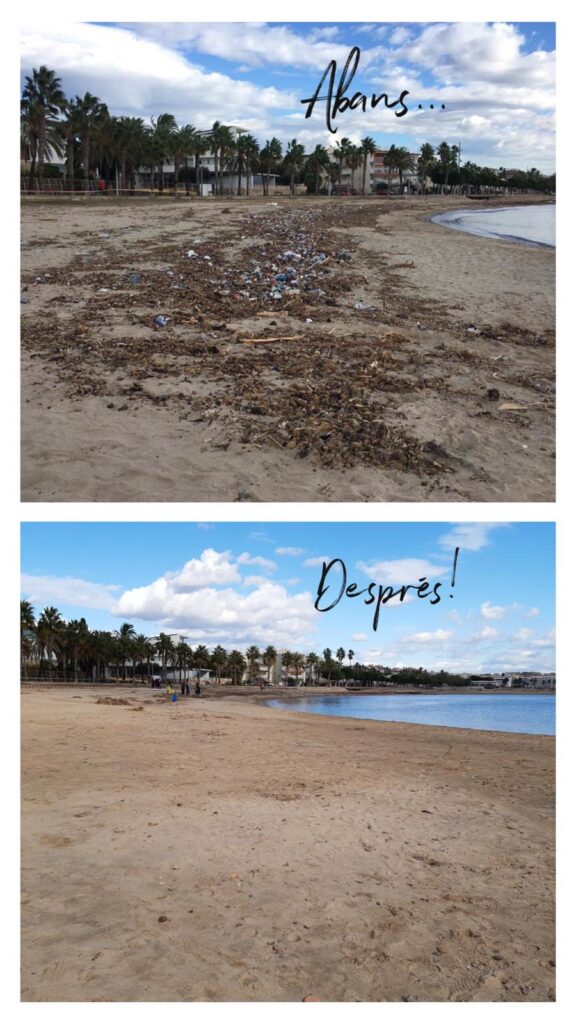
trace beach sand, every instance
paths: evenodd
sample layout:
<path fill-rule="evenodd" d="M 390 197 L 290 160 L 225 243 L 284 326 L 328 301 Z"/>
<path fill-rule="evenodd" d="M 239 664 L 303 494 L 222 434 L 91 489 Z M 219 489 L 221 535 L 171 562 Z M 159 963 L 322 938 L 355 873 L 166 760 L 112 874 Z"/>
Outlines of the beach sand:
<path fill-rule="evenodd" d="M 23 782 L 23 1000 L 28 1001 L 300 1001 L 311 996 L 323 1001 L 546 1001 L 554 999 L 554 738 L 328 718 L 269 709 L 247 698 L 169 702 L 149 689 L 115 689 L 123 704 L 99 704 L 111 689 L 24 690 L 22 702 Z"/>
<path fill-rule="evenodd" d="M 430 223 L 431 214 L 472 204 L 462 196 L 328 202 L 320 200 L 187 201 L 168 198 L 153 200 L 24 201 L 22 265 L 26 304 L 22 305 L 22 499 L 29 501 L 303 501 L 550 501 L 554 499 L 554 250 L 473 236 Z M 270 299 L 270 276 L 261 288 L 242 280 L 257 259 L 266 275 L 281 250 L 301 246 L 302 236 L 331 257 L 307 282 L 325 292 Z M 152 324 L 158 314 L 170 317 L 165 328 Z M 289 339 L 251 345 L 250 338 Z M 127 281 L 132 272 L 141 275 L 138 284 Z M 509 196 L 500 205 L 522 201 Z"/>

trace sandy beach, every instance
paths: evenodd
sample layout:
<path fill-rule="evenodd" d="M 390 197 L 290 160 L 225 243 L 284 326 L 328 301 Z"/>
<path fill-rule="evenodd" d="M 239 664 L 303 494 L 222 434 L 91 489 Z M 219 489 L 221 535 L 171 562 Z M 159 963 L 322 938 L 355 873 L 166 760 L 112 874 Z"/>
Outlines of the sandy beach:
<path fill-rule="evenodd" d="M 110 704 L 111 689 L 29 689 L 22 695 L 23 835 L 23 1000 L 28 1001 L 301 1001 L 312 996 L 323 1001 L 548 1001 L 554 999 L 554 738 L 327 718 L 270 709 L 248 698 L 196 699 L 169 704 L 162 695 L 143 688 L 115 688 Z"/>
<path fill-rule="evenodd" d="M 473 236 L 431 223 L 430 215 L 472 204 L 461 196 L 331 202 L 319 200 L 91 200 L 23 202 L 22 409 L 22 499 L 29 501 L 343 501 L 550 501 L 554 499 L 554 250 Z M 313 255 L 299 263 L 300 292 L 270 299 L 271 268 L 286 269 L 278 254 L 297 248 L 328 257 L 318 264 Z M 154 324 L 157 315 L 169 318 L 164 328 Z M 502 206 L 521 201 L 507 196 Z"/>

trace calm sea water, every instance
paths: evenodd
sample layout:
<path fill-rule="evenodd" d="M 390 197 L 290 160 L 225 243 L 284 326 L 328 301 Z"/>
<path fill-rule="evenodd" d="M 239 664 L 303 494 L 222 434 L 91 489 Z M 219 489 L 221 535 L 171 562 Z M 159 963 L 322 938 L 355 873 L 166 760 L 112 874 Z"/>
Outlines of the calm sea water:
<path fill-rule="evenodd" d="M 270 700 L 267 705 L 279 709 L 345 717 L 441 726 L 521 733 L 555 735 L 555 695 L 519 694 L 398 694 L 400 695 L 332 696 L 305 697 L 290 701 Z"/>
<path fill-rule="evenodd" d="M 551 246 L 555 246 L 555 204 L 481 209 L 469 208 L 462 210 L 452 211 L 432 217 L 432 221 L 462 231 L 493 238 L 503 238 L 519 242 Z"/>

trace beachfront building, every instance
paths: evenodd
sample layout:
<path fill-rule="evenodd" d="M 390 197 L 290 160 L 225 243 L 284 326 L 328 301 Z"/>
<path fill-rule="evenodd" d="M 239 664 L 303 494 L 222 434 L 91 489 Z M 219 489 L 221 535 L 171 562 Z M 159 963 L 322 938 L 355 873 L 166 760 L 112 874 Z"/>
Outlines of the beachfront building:
<path fill-rule="evenodd" d="M 542 690 L 555 691 L 556 687 L 556 673 L 521 672 L 511 675 L 511 683 L 514 688 L 533 689 Z"/>
<path fill-rule="evenodd" d="M 403 173 L 401 183 L 399 174 L 397 170 L 389 167 L 387 163 L 388 149 L 378 149 L 371 155 L 368 166 L 370 185 L 370 191 L 374 192 L 383 191 L 391 193 L 403 191 L 420 191 L 421 183 L 417 169 L 419 153 L 410 153 L 414 166 L 413 171 Z"/>

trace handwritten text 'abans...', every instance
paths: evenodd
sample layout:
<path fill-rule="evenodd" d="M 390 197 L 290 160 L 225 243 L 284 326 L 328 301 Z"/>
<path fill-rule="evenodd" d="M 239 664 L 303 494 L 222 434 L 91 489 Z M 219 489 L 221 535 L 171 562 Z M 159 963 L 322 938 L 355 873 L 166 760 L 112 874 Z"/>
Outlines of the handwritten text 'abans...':
<path fill-rule="evenodd" d="M 438 581 L 432 584 L 426 576 L 419 578 L 416 583 L 406 584 L 396 588 L 372 582 L 366 587 L 360 589 L 356 583 L 348 583 L 348 574 L 344 561 L 337 557 L 328 562 L 324 562 L 316 596 L 315 607 L 318 612 L 327 612 L 336 607 L 344 596 L 351 599 L 362 597 L 365 605 L 374 605 L 372 624 L 373 631 L 377 630 L 382 606 L 397 598 L 396 603 L 402 603 L 408 595 L 422 599 L 428 599 L 430 605 L 437 605 L 442 599 L 442 582 Z M 450 588 L 454 590 L 459 549 L 457 546 L 454 552 Z M 448 596 L 453 598 L 453 592 Z"/>
<path fill-rule="evenodd" d="M 395 117 L 400 118 L 409 112 L 404 100 L 410 93 L 404 89 L 396 99 L 391 100 L 387 93 L 372 94 L 370 98 L 357 90 L 350 98 L 345 95 L 351 85 L 358 68 L 361 52 L 359 47 L 355 46 L 351 49 L 336 86 L 337 60 L 331 60 L 322 75 L 313 95 L 299 102 L 307 105 L 305 119 L 310 118 L 318 102 L 325 102 L 325 116 L 327 128 L 332 134 L 336 134 L 337 128 L 333 124 L 338 114 L 361 109 L 365 114 L 368 109 L 373 110 L 383 102 L 386 108 L 394 110 Z M 327 94 L 320 95 L 325 82 L 327 82 Z M 445 104 L 441 103 L 439 108 L 445 110 Z M 420 102 L 417 109 L 422 110 L 423 106 Z M 434 104 L 429 104 L 430 109 L 434 111 Z"/>

